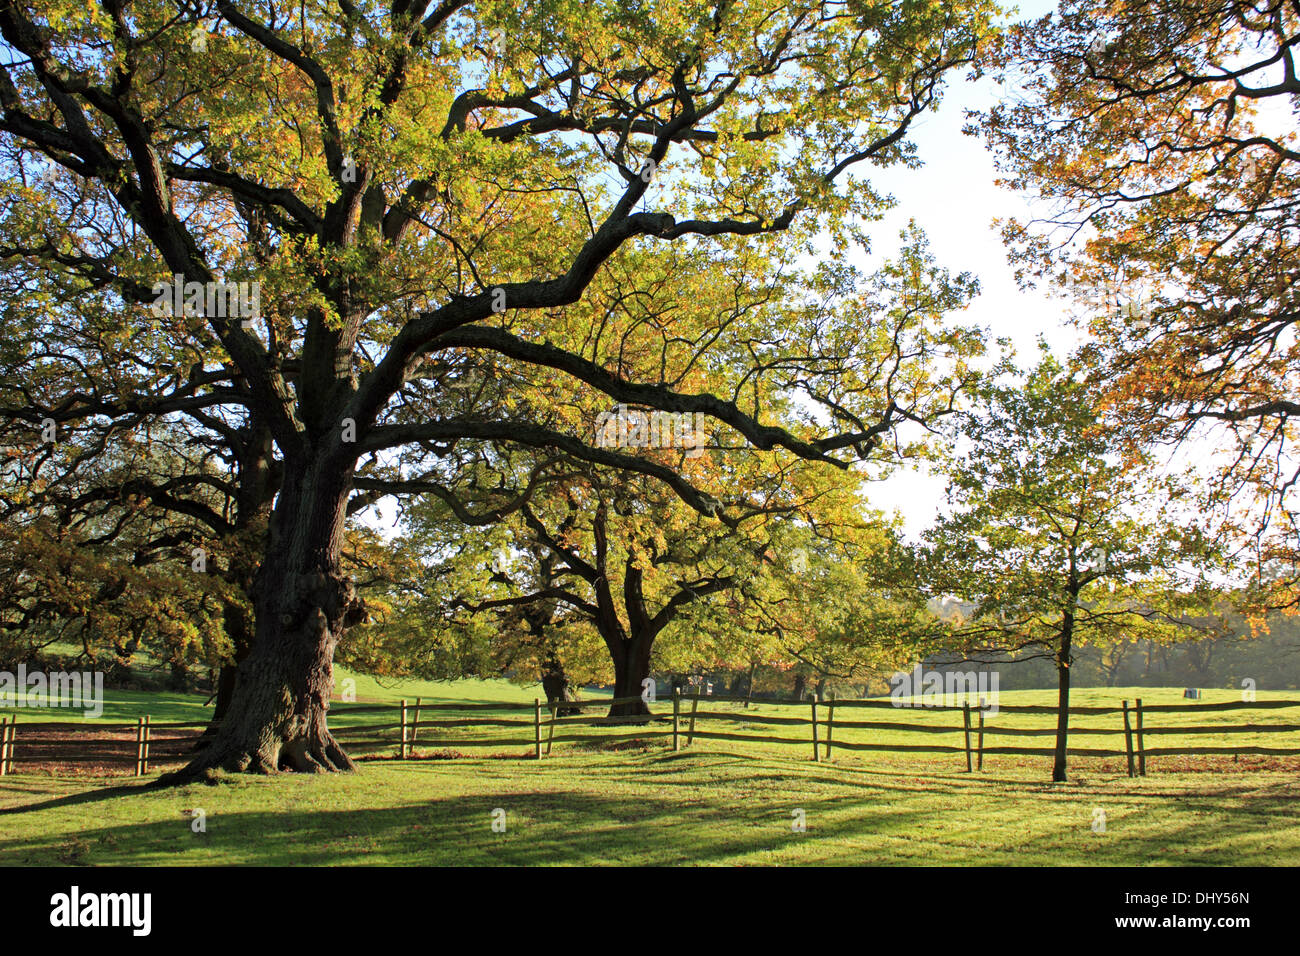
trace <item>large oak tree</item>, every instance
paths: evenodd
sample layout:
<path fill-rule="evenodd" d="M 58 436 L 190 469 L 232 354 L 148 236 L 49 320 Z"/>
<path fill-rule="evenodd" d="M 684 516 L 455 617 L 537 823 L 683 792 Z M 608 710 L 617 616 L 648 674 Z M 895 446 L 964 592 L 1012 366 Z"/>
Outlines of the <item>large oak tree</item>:
<path fill-rule="evenodd" d="M 90 418 L 179 416 L 200 407 L 212 422 L 255 423 L 269 434 L 278 480 L 253 590 L 256 634 L 216 740 L 177 780 L 209 770 L 344 769 L 353 765 L 326 727 L 334 647 L 365 611 L 339 561 L 346 515 L 359 478 L 399 460 L 403 472 L 459 443 L 518 443 L 659 477 L 704 514 L 720 506 L 667 466 L 592 445 L 586 424 L 557 414 L 558 394 L 598 394 L 663 410 L 702 413 L 749 445 L 840 465 L 880 443 L 909 413 L 859 390 L 853 355 L 836 353 L 833 328 L 811 356 L 804 335 L 733 338 L 719 320 L 709 392 L 690 374 L 643 376 L 621 353 L 659 348 L 671 367 L 678 349 L 671 322 L 637 304 L 650 285 L 660 301 L 711 303 L 727 291 L 699 284 L 716 267 L 771 286 L 823 226 L 836 246 L 884 205 L 855 170 L 909 160 L 906 132 L 987 34 L 991 4 L 727 3 L 406 3 L 204 3 L 0 1 L 0 142 L 5 208 L 0 234 L 5 259 L 25 264 L 24 342 L 40 342 L 50 288 L 77 290 L 86 334 L 82 347 L 36 358 L 24 369 L 27 420 L 71 427 Z M 207 301 L 159 311 L 157 283 L 258 283 L 261 313 L 253 317 Z M 505 367 L 521 384 L 516 406 L 476 408 L 474 368 Z M 784 429 L 767 420 L 767 397 L 799 391 L 822 416 Z M 94 394 L 63 390 L 68 365 L 96 369 Z"/>

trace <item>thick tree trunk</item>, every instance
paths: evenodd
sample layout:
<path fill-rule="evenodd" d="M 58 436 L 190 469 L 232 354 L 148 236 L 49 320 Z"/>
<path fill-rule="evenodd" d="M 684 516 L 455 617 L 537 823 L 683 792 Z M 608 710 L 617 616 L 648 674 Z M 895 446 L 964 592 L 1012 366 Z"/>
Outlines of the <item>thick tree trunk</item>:
<path fill-rule="evenodd" d="M 230 706 L 236 684 L 239 665 L 247 658 L 252 646 L 254 626 L 250 617 L 243 609 L 232 604 L 226 610 L 223 616 L 227 635 L 231 638 L 234 648 L 234 659 L 222 664 L 218 673 L 213 715 L 207 727 L 196 743 L 195 750 L 206 748 L 215 736 L 220 725 L 230 711 Z"/>
<path fill-rule="evenodd" d="M 576 700 L 566 674 L 560 661 L 554 657 L 549 657 L 545 663 L 541 679 L 542 686 L 548 702 L 553 705 L 559 703 L 557 715 L 561 717 L 578 715 L 583 711 L 580 707 L 565 707 L 563 704 Z"/>
<path fill-rule="evenodd" d="M 794 678 L 793 695 L 794 699 L 798 700 L 802 700 L 806 689 L 807 677 L 802 673 L 796 673 Z"/>
<path fill-rule="evenodd" d="M 634 701 L 612 704 L 608 716 L 612 718 L 624 718 L 649 717 L 651 712 L 642 696 L 644 692 L 644 681 L 650 676 L 650 656 L 652 639 L 643 637 L 629 640 L 621 638 L 611 650 L 615 673 L 614 698 L 637 697 Z"/>
<path fill-rule="evenodd" d="M 305 475 L 286 480 L 278 502 L 267 552 L 256 581 L 256 635 L 247 659 L 240 665 L 227 714 L 211 741 L 188 766 L 161 779 L 160 784 L 183 783 L 217 771 L 273 773 L 280 769 L 319 772 L 355 769 L 353 763 L 330 734 L 326 721 L 333 686 L 332 661 L 337 643 L 348 627 L 365 617 L 351 581 L 341 574 L 339 560 L 349 476 L 320 465 Z"/>
<path fill-rule="evenodd" d="M 238 667 L 235 661 L 221 665 L 218 673 L 213 715 L 209 726 L 205 731 L 203 737 L 208 738 L 215 735 L 217 728 L 228 712 L 236 681 Z M 206 744 L 206 739 L 200 742 Z"/>
<path fill-rule="evenodd" d="M 210 770 L 269 773 L 283 768 L 312 772 L 354 769 L 354 765 L 328 732 L 327 715 L 333 686 L 332 661 L 338 639 L 352 620 L 357 602 L 351 582 L 336 573 L 297 573 L 278 588 L 277 613 L 261 615 L 268 623 L 260 626 L 255 646 L 239 670 L 227 714 L 210 743 L 179 776 L 192 778 Z"/>
<path fill-rule="evenodd" d="M 273 460 L 273 447 L 269 430 L 255 417 L 249 424 L 240 459 L 235 533 L 223 544 L 227 554 L 226 579 L 246 600 L 228 600 L 223 607 L 223 627 L 233 649 L 231 660 L 223 662 L 218 674 L 213 717 L 196 744 L 195 750 L 208 746 L 229 711 L 236 684 L 239 665 L 249 656 L 256 630 L 252 606 L 258 567 L 257 559 L 266 549 L 271 510 L 281 473 Z"/>

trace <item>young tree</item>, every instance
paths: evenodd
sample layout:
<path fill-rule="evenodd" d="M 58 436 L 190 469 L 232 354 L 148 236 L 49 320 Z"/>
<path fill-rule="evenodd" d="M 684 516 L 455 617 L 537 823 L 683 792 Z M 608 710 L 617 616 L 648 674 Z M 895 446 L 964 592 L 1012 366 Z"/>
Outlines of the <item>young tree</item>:
<path fill-rule="evenodd" d="M 533 415 L 559 387 L 670 411 L 704 413 L 751 445 L 834 463 L 878 444 L 909 412 L 855 401 L 852 369 L 771 340 L 752 353 L 723 333 L 712 345 L 720 394 L 693 390 L 691 378 L 630 378 L 618 355 L 676 341 L 651 320 L 625 342 L 606 341 L 594 299 L 632 301 L 656 280 L 661 298 L 687 302 L 709 291 L 689 281 L 731 261 L 768 280 L 821 224 L 838 244 L 883 202 L 850 173 L 865 165 L 908 160 L 905 138 L 913 119 L 932 104 L 948 71 L 970 61 L 994 10 L 985 0 L 861 8 L 815 3 L 675 3 L 633 11 L 618 3 L 305 3 L 288 12 L 273 3 L 221 0 L 187 9 L 151 0 L 0 2 L 0 30 L 9 53 L 0 69 L 0 134 L 6 203 L 0 250 L 31 265 L 35 304 L 43 301 L 45 275 L 81 284 L 89 352 L 97 356 L 104 315 L 119 317 L 107 351 L 144 350 L 141 375 L 118 381 L 104 361 L 95 396 L 58 391 L 58 366 L 79 362 L 77 353 L 37 365 L 26 416 L 65 425 L 100 415 L 164 417 L 191 403 L 266 426 L 281 473 L 254 587 L 256 635 L 215 742 L 174 781 L 217 768 L 240 771 L 351 769 L 326 724 L 334 648 L 365 612 L 339 558 L 356 477 L 387 457 L 471 441 L 553 447 L 600 464 L 656 474 L 705 514 L 717 509 L 671 469 L 591 446 L 566 422 Z M 508 367 L 530 397 L 504 418 L 451 399 L 462 357 Z M 826 416 L 791 431 L 768 422 L 766 396 L 787 389 L 804 393 Z M 253 297 L 229 293 L 239 283 L 258 283 L 262 315 L 247 314 Z M 197 354 L 197 376 L 174 374 L 177 353 Z M 28 316 L 35 339 L 48 327 L 39 306 Z"/>
<path fill-rule="evenodd" d="M 1200 636 L 1207 625 L 1192 616 L 1205 611 L 1215 592 L 1206 577 L 1214 568 L 1214 550 L 1201 529 L 1177 517 L 1178 480 L 1157 478 L 1142 456 L 1120 453 L 1120 441 L 1103 425 L 1088 387 L 1048 355 L 1029 375 L 1023 387 L 990 388 L 985 409 L 967 418 L 961 426 L 970 450 L 950 464 L 948 496 L 952 511 L 927 533 L 925 578 L 935 595 L 952 594 L 974 604 L 974 611 L 942 627 L 937 645 L 985 661 L 1051 659 L 1058 677 L 1058 713 L 1052 780 L 1065 781 L 1072 663 L 1076 649 L 1083 644 L 1106 645 L 1139 637 L 1167 641 L 1186 633 Z"/>

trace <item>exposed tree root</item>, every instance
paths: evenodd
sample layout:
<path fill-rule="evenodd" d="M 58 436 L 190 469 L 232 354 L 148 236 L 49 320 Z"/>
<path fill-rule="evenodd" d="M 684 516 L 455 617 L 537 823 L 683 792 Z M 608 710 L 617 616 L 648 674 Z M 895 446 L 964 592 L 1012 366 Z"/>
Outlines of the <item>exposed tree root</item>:
<path fill-rule="evenodd" d="M 247 774 L 274 775 L 282 772 L 319 773 L 352 772 L 358 767 L 327 731 L 324 736 L 302 737 L 275 747 L 265 747 L 257 751 L 223 747 L 215 741 L 201 752 L 186 766 L 163 775 L 156 781 L 155 786 L 162 788 L 198 783 L 214 783 L 225 774 Z"/>

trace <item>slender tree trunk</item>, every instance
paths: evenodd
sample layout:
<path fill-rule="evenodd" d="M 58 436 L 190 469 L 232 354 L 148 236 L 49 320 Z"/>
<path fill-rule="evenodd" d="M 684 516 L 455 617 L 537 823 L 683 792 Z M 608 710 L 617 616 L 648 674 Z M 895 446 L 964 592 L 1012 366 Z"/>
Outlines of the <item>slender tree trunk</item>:
<path fill-rule="evenodd" d="M 1058 713 L 1052 778 L 1053 782 L 1066 782 L 1067 743 L 1068 733 L 1070 686 L 1070 659 L 1072 639 L 1073 616 L 1067 613 L 1063 623 L 1056 663 L 1058 678 Z"/>
<path fill-rule="evenodd" d="M 351 581 L 340 572 L 340 555 L 350 472 L 321 458 L 298 474 L 287 475 L 278 501 L 265 556 L 254 587 L 256 599 L 256 635 L 248 657 L 239 667 L 227 714 L 210 743 L 185 768 L 163 778 L 163 784 L 186 782 L 215 771 L 274 773 L 280 769 L 319 772 L 354 769 L 354 764 L 328 731 L 327 716 L 333 685 L 332 664 L 335 647 L 347 628 L 365 618 L 363 608 Z"/>

